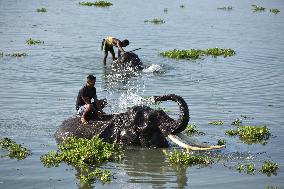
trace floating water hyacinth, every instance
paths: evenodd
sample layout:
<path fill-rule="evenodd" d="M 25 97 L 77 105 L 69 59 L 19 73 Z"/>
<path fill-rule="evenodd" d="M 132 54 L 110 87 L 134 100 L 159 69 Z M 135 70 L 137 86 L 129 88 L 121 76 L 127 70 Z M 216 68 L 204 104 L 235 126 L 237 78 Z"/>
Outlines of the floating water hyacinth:
<path fill-rule="evenodd" d="M 265 161 L 262 166 L 261 171 L 263 173 L 267 175 L 267 176 L 271 176 L 271 174 L 277 175 L 276 174 L 276 172 L 279 168 L 278 164 L 272 161 Z"/>
<path fill-rule="evenodd" d="M 38 11 L 36 12 L 41 12 L 42 13 L 47 12 L 46 8 L 41 8 L 36 10 Z"/>
<path fill-rule="evenodd" d="M 208 122 L 208 124 L 215 125 L 223 125 L 225 123 L 223 121 L 219 120 L 218 121 L 214 121 Z"/>
<path fill-rule="evenodd" d="M 219 139 L 217 143 L 219 145 L 225 145 L 226 143 L 227 142 L 223 139 Z"/>
<path fill-rule="evenodd" d="M 42 155 L 40 159 L 43 164 L 48 167 L 54 166 L 57 167 L 62 162 L 66 163 L 80 169 L 80 173 L 79 178 L 82 184 L 90 184 L 97 179 L 104 183 L 110 182 L 110 177 L 111 175 L 109 171 L 103 170 L 96 168 L 100 163 L 116 160 L 121 160 L 124 156 L 124 152 L 121 146 L 114 144 L 110 144 L 105 142 L 97 136 L 94 136 L 92 139 L 76 138 L 71 137 L 62 142 L 59 146 L 59 152 L 51 151 L 44 155 Z"/>
<path fill-rule="evenodd" d="M 94 2 L 79 2 L 79 5 L 85 6 L 89 6 L 104 7 L 108 7 L 114 5 L 112 3 L 105 1 L 98 1 Z"/>
<path fill-rule="evenodd" d="M 192 135 L 196 135 L 194 134 L 201 135 L 205 135 L 205 133 L 203 132 L 198 131 L 197 128 L 196 124 L 194 123 L 192 124 L 187 125 L 186 130 L 185 128 L 185 132 L 186 134 L 191 136 Z"/>
<path fill-rule="evenodd" d="M 44 42 L 39 40 L 35 40 L 30 38 L 27 40 L 26 39 L 26 43 L 29 45 L 34 45 L 43 44 Z"/>
<path fill-rule="evenodd" d="M 3 56 L 20 57 L 27 56 L 28 54 L 23 52 L 19 52 L 9 53 L 0 52 L 0 56 L 4 57 Z"/>
<path fill-rule="evenodd" d="M 265 10 L 265 8 L 261 6 L 255 5 L 251 5 L 253 8 L 254 12 L 266 11 Z"/>
<path fill-rule="evenodd" d="M 259 143 L 266 144 L 266 142 L 269 138 L 271 134 L 270 134 L 269 130 L 266 126 L 260 127 L 262 126 L 241 126 L 236 129 L 238 130 L 230 130 L 226 131 L 226 134 L 231 136 L 238 135 L 239 135 L 240 139 L 246 143 L 248 144 Z"/>
<path fill-rule="evenodd" d="M 210 157 L 206 155 L 196 155 L 190 154 L 186 152 L 183 151 L 173 150 L 171 153 L 167 154 L 168 158 L 170 162 L 170 163 L 175 164 L 179 164 L 187 166 L 202 165 L 206 166 L 210 164 L 214 163 L 213 159 Z"/>
<path fill-rule="evenodd" d="M 8 150 L 10 152 L 6 155 L 1 156 L 3 157 L 7 156 L 11 158 L 15 158 L 19 160 L 25 159 L 27 156 L 31 154 L 30 150 L 26 148 L 21 146 L 21 145 L 16 143 L 16 142 L 9 138 L 4 138 L 0 139 L 0 149 Z"/>
<path fill-rule="evenodd" d="M 158 24 L 163 24 L 166 22 L 164 20 L 156 18 L 155 18 L 151 20 L 144 20 L 144 23 L 148 23 L 149 21 L 149 23 Z"/>
<path fill-rule="evenodd" d="M 210 56 L 215 57 L 220 56 L 227 57 L 235 55 L 235 51 L 234 50 L 229 48 L 230 49 L 212 48 L 208 48 L 210 49 L 203 50 L 197 49 L 183 50 L 179 50 L 175 49 L 170 51 L 161 52 L 160 55 L 165 57 L 179 59 L 195 60 L 200 58 L 202 56 Z"/>
<path fill-rule="evenodd" d="M 185 8 L 185 5 L 180 5 L 180 8 Z"/>
<path fill-rule="evenodd" d="M 271 12 L 275 14 L 277 14 L 281 11 L 276 8 L 272 8 L 274 9 L 270 9 L 270 13 Z"/>
<path fill-rule="evenodd" d="M 228 6 L 226 7 L 220 7 L 216 9 L 220 10 L 224 10 L 229 11 L 233 9 L 233 7 L 232 6 Z"/>

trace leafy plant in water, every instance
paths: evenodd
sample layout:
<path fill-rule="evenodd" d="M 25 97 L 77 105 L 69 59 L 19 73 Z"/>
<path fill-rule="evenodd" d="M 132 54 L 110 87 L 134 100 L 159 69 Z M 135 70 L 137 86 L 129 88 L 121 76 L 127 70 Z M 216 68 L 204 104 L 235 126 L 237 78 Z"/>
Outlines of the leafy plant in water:
<path fill-rule="evenodd" d="M 185 8 L 185 5 L 180 5 L 180 8 Z"/>
<path fill-rule="evenodd" d="M 265 10 L 265 8 L 257 5 L 252 5 L 254 12 L 266 11 Z"/>
<path fill-rule="evenodd" d="M 242 124 L 242 120 L 238 118 L 234 120 L 231 124 L 231 125 L 240 126 Z"/>
<path fill-rule="evenodd" d="M 4 56 L 5 54 L 5 56 L 18 57 L 26 56 L 29 54 L 21 52 L 8 53 L 4 54 L 3 52 L 0 52 L 0 56 Z"/>
<path fill-rule="evenodd" d="M 244 171 L 245 171 L 246 168 L 246 173 L 249 174 L 254 174 L 256 169 L 255 170 L 255 165 L 252 163 L 248 163 L 250 164 L 244 164 L 246 165 L 240 164 L 238 164 L 236 168 L 240 173 Z"/>
<path fill-rule="evenodd" d="M 156 18 L 155 18 L 151 20 L 144 20 L 144 23 L 148 23 L 149 21 L 149 23 L 158 24 L 163 24 L 166 22 L 164 20 Z"/>
<path fill-rule="evenodd" d="M 161 52 L 160 55 L 164 57 L 174 58 L 177 59 L 181 59 L 196 60 L 200 58 L 202 56 L 211 56 L 215 57 L 220 56 L 226 57 L 235 55 L 235 51 L 229 48 L 229 49 L 211 48 L 204 50 L 197 49 L 183 50 L 179 50 L 175 49 L 170 51 Z"/>
<path fill-rule="evenodd" d="M 215 125 L 223 125 L 225 123 L 223 121 L 219 120 L 218 121 L 214 121 L 208 122 L 208 124 Z"/>
<path fill-rule="evenodd" d="M 166 8 L 165 7 L 163 11 L 166 13 L 168 12 L 168 9 Z"/>
<path fill-rule="evenodd" d="M 108 7 L 113 5 L 113 4 L 107 1 L 98 1 L 94 2 L 79 2 L 79 5 L 86 6 L 91 6 L 104 7 Z"/>
<path fill-rule="evenodd" d="M 36 40 L 29 38 L 30 39 L 26 40 L 26 43 L 29 45 L 36 45 L 44 43 L 43 41 L 37 40 Z"/>
<path fill-rule="evenodd" d="M 46 8 L 41 8 L 36 10 L 38 11 L 36 12 L 41 12 L 42 13 L 47 12 Z"/>
<path fill-rule="evenodd" d="M 41 160 L 44 165 L 48 167 L 55 166 L 59 166 L 60 162 L 64 162 L 77 168 L 81 168 L 81 173 L 79 177 L 81 182 L 84 183 L 87 181 L 93 182 L 92 181 L 96 180 L 95 176 L 101 176 L 99 178 L 102 182 L 106 181 L 110 179 L 110 174 L 102 170 L 96 169 L 94 171 L 90 171 L 89 168 L 98 166 L 101 163 L 116 160 L 120 160 L 123 158 L 124 154 L 122 147 L 118 145 L 114 144 L 110 144 L 102 141 L 98 136 L 94 136 L 91 140 L 81 138 L 77 138 L 71 137 L 62 142 L 59 146 L 59 152 L 51 151 L 46 154 L 41 156 Z"/>
<path fill-rule="evenodd" d="M 185 130 L 185 133 L 188 135 L 192 135 L 196 134 L 200 135 L 204 135 L 206 133 L 201 132 L 196 129 L 197 127 L 195 123 L 191 124 L 188 124 Z"/>
<path fill-rule="evenodd" d="M 279 9 L 275 8 L 271 9 L 270 8 L 270 12 L 275 13 L 273 14 L 277 14 L 281 11 Z"/>
<path fill-rule="evenodd" d="M 276 174 L 276 172 L 279 168 L 278 164 L 272 161 L 265 161 L 262 166 L 261 171 L 263 173 L 267 175 L 267 176 L 271 176 L 271 174 L 277 175 Z"/>
<path fill-rule="evenodd" d="M 11 139 L 6 137 L 1 139 L 0 140 L 0 149 L 4 149 L 9 151 L 10 152 L 6 155 L 4 155 L 4 157 L 7 156 L 11 158 L 15 158 L 19 160 L 25 159 L 27 156 L 31 154 L 29 149 L 23 147 L 19 144 L 18 144 Z"/>
<path fill-rule="evenodd" d="M 220 10 L 224 10 L 229 11 L 233 9 L 233 7 L 232 6 L 228 6 L 226 7 L 220 7 L 216 9 Z"/>
<path fill-rule="evenodd" d="M 220 145 L 225 145 L 226 143 L 227 142 L 223 139 L 219 139 L 217 144 Z"/>
<path fill-rule="evenodd" d="M 229 135 L 233 136 L 234 135 L 239 135 L 240 139 L 244 141 L 245 143 L 249 144 L 256 143 L 260 143 L 264 144 L 266 143 L 265 141 L 269 139 L 270 135 L 271 135 L 268 128 L 265 126 L 262 127 L 258 126 L 241 126 L 236 129 L 238 130 L 230 130 L 226 131 L 226 134 Z"/>
<path fill-rule="evenodd" d="M 213 159 L 208 156 L 204 155 L 193 155 L 183 151 L 174 150 L 169 154 L 167 155 L 170 162 L 170 163 L 175 164 L 180 164 L 189 166 L 200 165 L 204 165 L 206 166 L 210 164 L 214 163 Z"/>

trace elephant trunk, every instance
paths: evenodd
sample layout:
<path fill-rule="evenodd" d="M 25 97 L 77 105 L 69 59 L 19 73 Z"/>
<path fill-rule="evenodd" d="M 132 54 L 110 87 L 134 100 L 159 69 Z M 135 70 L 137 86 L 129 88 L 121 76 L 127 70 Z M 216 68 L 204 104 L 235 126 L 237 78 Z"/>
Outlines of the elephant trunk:
<path fill-rule="evenodd" d="M 170 100 L 175 101 L 179 106 L 180 111 L 179 118 L 176 122 L 175 127 L 176 128 L 172 128 L 172 130 L 171 134 L 176 134 L 181 132 L 186 129 L 187 126 L 190 118 L 189 114 L 189 110 L 187 104 L 183 98 L 177 95 L 173 94 L 168 94 L 170 95 L 158 96 L 154 96 L 155 103 L 156 102 L 161 101 L 165 101 Z"/>

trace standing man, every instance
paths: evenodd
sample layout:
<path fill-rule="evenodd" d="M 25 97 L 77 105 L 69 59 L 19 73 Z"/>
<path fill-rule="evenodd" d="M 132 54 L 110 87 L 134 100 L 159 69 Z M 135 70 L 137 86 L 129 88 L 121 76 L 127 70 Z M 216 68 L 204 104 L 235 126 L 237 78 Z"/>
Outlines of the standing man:
<path fill-rule="evenodd" d="M 125 47 L 129 45 L 129 41 L 126 39 L 122 41 L 119 40 L 119 39 L 112 37 L 106 37 L 102 42 L 101 49 L 103 52 L 103 62 L 104 66 L 106 64 L 106 60 L 108 55 L 108 52 L 110 52 L 112 56 L 113 61 L 117 60 L 116 59 L 115 54 L 113 47 L 117 47 L 118 49 L 118 57 L 120 57 L 120 53 L 121 54 L 125 53 L 124 49 L 121 47 Z"/>
<path fill-rule="evenodd" d="M 76 109 L 81 117 L 81 121 L 83 124 L 87 124 L 88 123 L 87 116 L 88 114 L 93 113 L 100 118 L 101 118 L 104 113 L 102 109 L 102 105 L 103 101 L 99 101 L 97 98 L 96 92 L 96 88 L 94 86 L 96 81 L 96 77 L 92 75 L 88 75 L 86 85 L 82 87 L 79 91 L 77 98 L 76 105 Z M 93 98 L 94 102 L 92 104 L 92 100 Z"/>

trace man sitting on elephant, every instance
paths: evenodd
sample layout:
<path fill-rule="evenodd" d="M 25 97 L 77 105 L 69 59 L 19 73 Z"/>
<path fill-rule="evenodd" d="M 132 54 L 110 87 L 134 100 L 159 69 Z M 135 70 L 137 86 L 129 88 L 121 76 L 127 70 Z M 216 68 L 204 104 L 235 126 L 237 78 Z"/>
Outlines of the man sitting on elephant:
<path fill-rule="evenodd" d="M 121 47 L 125 47 L 129 45 L 129 41 L 126 39 L 122 41 L 119 40 L 119 39 L 112 37 L 106 37 L 102 42 L 101 49 L 103 52 L 103 64 L 106 64 L 106 60 L 108 55 L 108 52 L 110 52 L 112 56 L 113 61 L 117 60 L 116 59 L 115 54 L 113 47 L 117 47 L 118 49 L 118 56 L 119 58 L 121 54 L 125 53 L 124 49 Z"/>
<path fill-rule="evenodd" d="M 92 113 L 94 113 L 97 117 L 101 118 L 104 113 L 102 109 L 102 108 L 104 101 L 102 100 L 98 100 L 97 97 L 96 93 L 96 89 L 94 86 L 96 81 L 96 77 L 92 75 L 88 75 L 87 78 L 86 85 L 82 87 L 79 91 L 77 98 L 76 105 L 76 109 L 81 117 L 81 121 L 83 124 L 87 124 L 88 123 L 87 118 L 88 115 Z M 93 98 L 94 102 L 92 104 L 91 102 Z"/>

